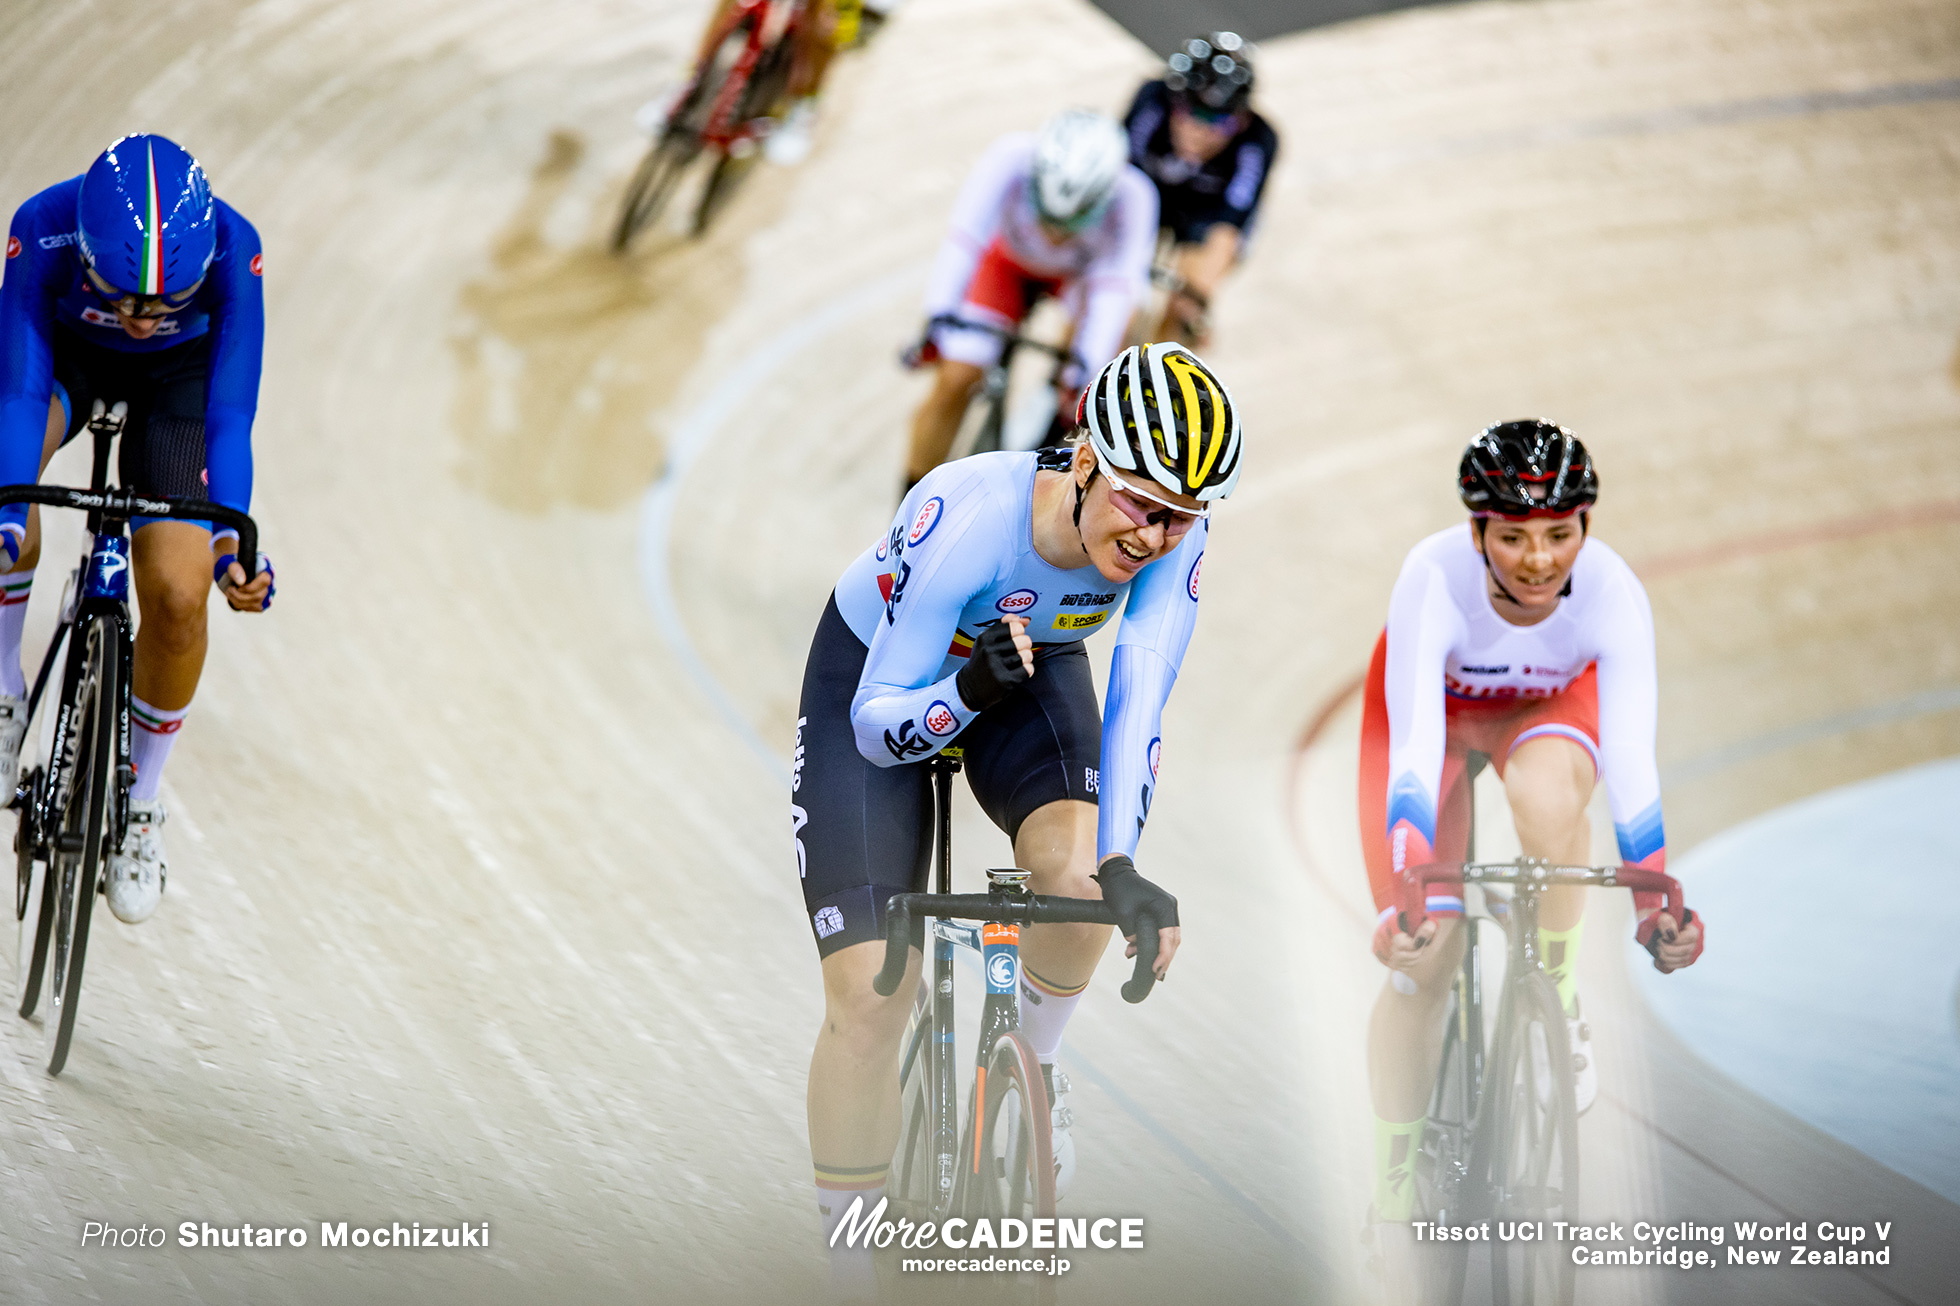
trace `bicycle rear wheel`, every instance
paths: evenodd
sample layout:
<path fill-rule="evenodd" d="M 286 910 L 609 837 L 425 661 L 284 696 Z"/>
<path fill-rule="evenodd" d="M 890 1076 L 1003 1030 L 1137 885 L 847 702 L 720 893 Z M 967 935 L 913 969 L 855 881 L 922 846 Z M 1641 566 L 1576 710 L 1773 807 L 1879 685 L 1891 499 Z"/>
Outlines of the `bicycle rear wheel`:
<path fill-rule="evenodd" d="M 892 1163 L 887 1190 L 895 1218 L 902 1215 L 921 1220 L 932 1216 L 937 1192 L 932 1155 L 932 1125 L 929 1090 L 928 1040 L 930 1035 L 929 1008 L 922 1002 L 916 1002 L 903 1044 L 904 1050 L 900 1074 L 901 1098 L 901 1124 L 899 1141 Z"/>
<path fill-rule="evenodd" d="M 1510 1017 L 1503 1032 L 1486 1091 L 1494 1094 L 1496 1132 L 1489 1176 L 1495 1221 L 1532 1224 L 1571 1219 L 1578 1194 L 1578 1161 L 1572 1059 L 1566 1022 L 1554 984 L 1537 970 L 1513 979 Z M 1573 1265 L 1556 1242 L 1500 1238 L 1491 1244 L 1494 1301 L 1526 1306 L 1569 1306 L 1573 1292 Z"/>
<path fill-rule="evenodd" d="M 97 615 L 88 625 L 85 662 L 71 729 L 75 738 L 73 777 L 57 830 L 46 892 L 56 893 L 48 962 L 49 1009 L 45 1018 L 49 1075 L 59 1075 L 66 1062 L 75 1023 L 92 909 L 109 844 L 122 663 L 121 634 L 113 617 Z"/>
<path fill-rule="evenodd" d="M 678 189 L 687 170 L 703 151 L 708 120 L 727 80 L 746 47 L 749 30 L 755 19 L 745 17 L 729 29 L 700 68 L 680 103 L 672 110 L 658 139 L 641 162 L 628 189 L 610 247 L 615 254 L 624 253 L 638 234 L 653 224 Z"/>
<path fill-rule="evenodd" d="M 1417 1210 L 1425 1219 L 1440 1223 L 1464 1224 L 1470 1218 L 1465 1209 L 1471 1133 L 1476 1118 L 1477 1086 L 1466 1040 L 1467 1026 L 1463 1011 L 1464 983 L 1460 975 L 1451 996 L 1437 1080 L 1426 1124 L 1413 1165 Z M 1421 1269 L 1428 1286 L 1424 1298 L 1450 1302 L 1461 1301 L 1468 1260 L 1467 1243 L 1450 1243 L 1419 1248 Z"/>
<path fill-rule="evenodd" d="M 15 847 L 17 860 L 16 905 L 18 929 L 16 963 L 19 1016 L 30 1018 L 38 1006 L 45 966 L 55 897 L 46 892 L 48 864 L 37 855 L 40 834 L 36 817 L 44 782 L 42 769 L 37 766 L 27 773 L 21 788 L 27 796 L 18 813 Z"/>

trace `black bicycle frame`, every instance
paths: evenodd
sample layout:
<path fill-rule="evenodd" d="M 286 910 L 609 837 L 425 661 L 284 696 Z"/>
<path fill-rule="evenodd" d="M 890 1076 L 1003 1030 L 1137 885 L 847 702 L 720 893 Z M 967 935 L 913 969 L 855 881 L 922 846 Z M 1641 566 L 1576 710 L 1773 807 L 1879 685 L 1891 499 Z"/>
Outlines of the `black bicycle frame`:
<path fill-rule="evenodd" d="M 256 525 L 248 515 L 204 500 L 148 497 L 106 486 L 111 449 L 124 424 L 120 414 L 93 417 L 88 424 L 94 440 L 90 491 L 35 484 L 0 485 L 0 507 L 21 503 L 85 510 L 92 541 L 89 557 L 78 570 L 71 608 L 63 612 L 30 692 L 27 713 L 32 718 L 65 641 L 68 649 L 47 784 L 32 787 L 24 775 L 13 802 L 23 809 L 23 824 L 44 846 L 77 773 L 80 724 L 75 711 L 76 689 L 85 670 L 87 643 L 72 636 L 102 615 L 113 619 L 121 646 L 123 674 L 115 689 L 117 715 L 115 776 L 109 828 L 120 833 L 127 821 L 127 795 L 134 776 L 130 760 L 130 680 L 134 628 L 128 605 L 131 561 L 127 526 L 136 517 L 216 521 L 239 532 L 238 560 L 249 580 L 255 573 L 258 558 Z"/>

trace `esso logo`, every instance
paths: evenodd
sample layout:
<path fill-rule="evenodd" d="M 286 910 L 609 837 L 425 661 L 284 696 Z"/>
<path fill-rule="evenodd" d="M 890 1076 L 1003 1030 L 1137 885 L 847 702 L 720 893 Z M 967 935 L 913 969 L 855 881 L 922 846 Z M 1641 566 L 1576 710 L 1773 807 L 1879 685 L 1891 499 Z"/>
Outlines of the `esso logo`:
<path fill-rule="evenodd" d="M 947 703 L 941 701 L 934 701 L 926 712 L 923 719 L 927 730 L 935 736 L 946 736 L 957 730 L 959 725 L 958 717 Z"/>
<path fill-rule="evenodd" d="M 1197 602 L 1199 598 L 1200 584 L 1200 575 L 1203 558 L 1201 553 L 1191 567 L 1187 580 L 1187 590 L 1192 601 Z"/>
<path fill-rule="evenodd" d="M 11 260 L 19 255 L 22 248 L 20 240 L 16 237 L 10 235 L 6 247 L 6 258 Z"/>
<path fill-rule="evenodd" d="M 998 952 L 988 959 L 987 966 L 990 987 L 997 991 L 1012 990 L 1016 980 L 1016 968 L 1014 956 L 1006 952 Z"/>
<path fill-rule="evenodd" d="M 263 258 L 262 254 L 255 254 L 250 261 L 249 265 L 249 269 L 252 275 L 256 277 L 262 277 L 263 262 Z"/>
<path fill-rule="evenodd" d="M 915 546 L 923 542 L 935 527 L 944 509 L 944 500 L 935 495 L 922 505 L 906 538 L 908 545 Z"/>
<path fill-rule="evenodd" d="M 1157 777 L 1161 758 L 1161 738 L 1153 738 L 1148 747 L 1147 752 L 1148 764 L 1153 780 Z"/>
<path fill-rule="evenodd" d="M 1027 589 L 1021 589 L 1007 595 L 997 601 L 996 606 L 1003 614 L 1017 615 L 1030 609 L 1038 602 L 1039 596 L 1037 592 Z"/>

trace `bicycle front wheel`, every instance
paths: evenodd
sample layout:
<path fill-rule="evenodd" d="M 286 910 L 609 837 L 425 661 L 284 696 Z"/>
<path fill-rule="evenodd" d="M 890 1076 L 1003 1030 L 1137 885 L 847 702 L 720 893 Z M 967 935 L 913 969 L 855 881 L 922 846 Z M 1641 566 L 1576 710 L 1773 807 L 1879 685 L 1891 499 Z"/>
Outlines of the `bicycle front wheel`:
<path fill-rule="evenodd" d="M 66 1064 L 75 1022 L 93 904 L 107 856 L 111 849 L 112 784 L 117 753 L 119 693 L 123 671 L 121 634 L 113 617 L 98 616 L 88 625 L 85 661 L 71 731 L 74 744 L 71 779 L 60 818 L 46 892 L 56 893 L 48 979 L 49 1007 L 46 1024 L 49 1075 L 58 1075 Z"/>
<path fill-rule="evenodd" d="M 1016 1031 L 1000 1034 L 987 1061 L 976 1158 L 978 1173 L 971 1175 L 972 1193 L 968 1203 L 970 1214 L 993 1217 L 1036 1218 L 1051 1217 L 1055 1214 L 1054 1171 L 1051 1116 L 1044 1078 L 1036 1054 Z"/>
<path fill-rule="evenodd" d="M 701 151 L 701 141 L 697 134 L 683 126 L 669 126 L 643 159 L 628 189 L 610 246 L 615 254 L 624 253 L 636 236 L 656 219 L 678 186 L 688 166 Z"/>
<path fill-rule="evenodd" d="M 1513 980 L 1512 1008 L 1485 1091 L 1496 1094 L 1496 1130 L 1489 1179 L 1497 1237 L 1492 1244 L 1493 1300 L 1524 1306 L 1569 1306 L 1573 1292 L 1573 1265 L 1557 1244 L 1535 1236 L 1515 1236 L 1572 1217 L 1578 1193 L 1577 1127 L 1572 1056 L 1565 1017 L 1554 985 L 1543 972 L 1534 970 Z M 1506 1224 L 1513 1226 L 1511 1239 L 1503 1237 Z"/>

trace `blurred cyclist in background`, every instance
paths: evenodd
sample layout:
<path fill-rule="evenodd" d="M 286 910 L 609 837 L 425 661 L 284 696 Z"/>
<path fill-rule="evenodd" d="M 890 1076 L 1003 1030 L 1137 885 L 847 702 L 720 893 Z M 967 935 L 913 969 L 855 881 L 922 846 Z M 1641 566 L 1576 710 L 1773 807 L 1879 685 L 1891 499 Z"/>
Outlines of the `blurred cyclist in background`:
<path fill-rule="evenodd" d="M 1157 197 L 1147 178 L 1129 165 L 1123 131 L 1105 115 L 1077 109 L 1052 117 L 1037 134 L 1011 133 L 987 149 L 958 195 L 950 230 L 933 266 L 926 301 L 928 320 L 948 315 L 995 329 L 1015 329 L 1043 295 L 1060 296 L 1073 319 L 1073 362 L 1062 370 L 1057 395 L 1059 426 L 1072 427 L 1077 398 L 1086 381 L 1117 353 L 1149 274 L 1158 217 Z M 971 394 L 1002 352 L 1002 340 L 988 331 L 943 325 L 933 328 L 918 361 L 938 365 L 934 387 L 915 414 L 905 481 L 907 490 L 946 457 Z"/>
<path fill-rule="evenodd" d="M 1463 954 L 1462 899 L 1446 885 L 1431 886 L 1426 919 L 1413 936 L 1402 931 L 1396 892 L 1405 868 L 1465 858 L 1471 795 L 1465 776 L 1468 750 L 1486 752 L 1504 785 L 1523 855 L 1574 866 L 1591 862 L 1588 806 L 1597 782 L 1605 781 L 1623 863 L 1664 872 L 1666 855 L 1655 749 L 1657 686 L 1653 622 L 1646 592 L 1626 562 L 1587 528 L 1599 488 L 1589 454 L 1572 434 L 1551 423 L 1523 419 L 1486 428 L 1461 456 L 1458 488 L 1471 520 L 1428 537 L 1411 551 L 1396 582 L 1366 682 L 1359 782 L 1360 833 L 1378 915 L 1372 950 L 1391 972 L 1375 1004 L 1369 1031 L 1369 1069 L 1376 1124 L 1375 1220 L 1407 1227 L 1416 1197 L 1412 1170 L 1437 1069 L 1448 993 Z M 1597 1094 L 1597 1074 L 1575 984 L 1585 889 L 1551 888 L 1542 899 L 1538 949 L 1569 1019 L 1577 1110 L 1585 1112 Z M 1704 924 L 1690 912 L 1677 922 L 1663 912 L 1660 895 L 1635 893 L 1636 937 L 1663 973 L 1691 965 L 1701 954 Z"/>
<path fill-rule="evenodd" d="M 1212 295 L 1241 255 L 1279 145 L 1274 128 L 1249 105 L 1254 79 L 1249 46 L 1234 32 L 1218 32 L 1189 40 L 1169 57 L 1164 77 L 1142 85 L 1125 118 L 1131 162 L 1156 183 L 1161 209 L 1160 225 L 1176 244 L 1174 269 L 1181 285 L 1171 291 L 1161 320 L 1149 325 L 1148 338 L 1200 347 L 1208 340 L 1207 312 Z"/>
<path fill-rule="evenodd" d="M 765 155 L 771 162 L 795 166 L 811 151 L 818 98 L 834 55 L 878 30 L 898 3 L 893 0 L 801 0 L 801 19 L 793 34 L 793 62 L 783 103 L 774 107 L 780 119 L 765 141 Z M 686 83 L 680 83 L 642 109 L 639 118 L 648 130 L 657 131 Z M 716 34 L 736 0 L 719 0 L 709 18 L 696 59 L 697 65 L 708 59 Z"/>
<path fill-rule="evenodd" d="M 34 483 L 56 450 L 86 426 L 94 400 L 130 405 L 119 454 L 119 484 L 147 494 L 202 498 L 247 511 L 252 487 L 251 435 L 260 377 L 264 316 L 259 235 L 234 209 L 213 197 L 202 169 L 181 147 L 159 135 L 121 137 L 81 176 L 54 185 L 23 203 L 12 218 L 0 295 L 0 484 Z M 133 577 L 141 619 L 136 637 L 130 714 L 133 779 L 128 830 L 111 863 L 108 904 L 123 922 L 138 923 L 153 913 L 165 884 L 161 774 L 198 684 L 207 647 L 206 602 L 214 578 L 234 610 L 258 612 L 271 604 L 273 576 L 268 566 L 247 585 L 235 559 L 237 535 L 194 522 L 137 518 L 133 525 Z M 11 795 L 26 725 L 21 633 L 40 548 L 38 513 L 18 504 L 0 512 L 0 786 Z"/>

